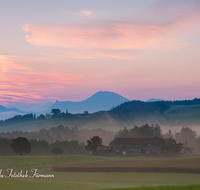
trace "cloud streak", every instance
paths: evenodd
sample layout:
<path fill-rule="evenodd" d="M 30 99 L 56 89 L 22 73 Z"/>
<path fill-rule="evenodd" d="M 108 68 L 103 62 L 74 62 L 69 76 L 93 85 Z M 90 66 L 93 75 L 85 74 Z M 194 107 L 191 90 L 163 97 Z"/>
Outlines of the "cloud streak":
<path fill-rule="evenodd" d="M 113 23 L 108 26 L 104 26 L 82 25 L 58 25 L 54 24 L 46 25 L 32 25 L 28 24 L 23 27 L 24 31 L 28 32 L 28 35 L 26 37 L 27 42 L 34 45 L 41 46 L 52 46 L 72 48 L 83 48 L 110 49 L 152 49 L 159 48 L 163 47 L 163 40 L 159 39 L 163 36 L 160 36 L 168 34 L 168 28 L 159 26 L 141 25 L 130 24 L 124 23 Z M 166 41 L 166 46 L 169 46 L 171 43 Z M 179 44 L 172 43 L 171 45 L 177 45 L 179 48 Z"/>
<path fill-rule="evenodd" d="M 95 25 L 61 25 L 54 24 L 34 25 L 26 24 L 23 28 L 28 34 L 26 37 L 27 42 L 33 45 L 40 46 L 64 47 L 69 49 L 66 54 L 59 56 L 64 56 L 71 59 L 91 59 L 99 57 L 107 57 L 117 59 L 135 59 L 135 50 L 162 49 L 177 49 L 185 47 L 185 43 L 174 38 L 170 36 L 172 32 L 171 32 L 169 27 L 163 26 L 144 25 L 140 25 L 128 23 L 110 23 L 112 24 L 99 26 Z M 125 53 L 125 50 L 133 50 L 129 54 Z M 108 51 L 112 50 L 114 52 L 112 54 Z"/>
<path fill-rule="evenodd" d="M 198 21 L 200 14 L 200 2 L 197 0 L 186 1 L 188 0 L 171 0 L 167 1 L 164 0 L 158 1 L 144 15 L 139 18 L 141 19 L 133 18 L 125 19 L 120 21 L 98 20 L 92 21 L 82 24 L 28 24 L 24 25 L 23 30 L 28 33 L 26 37 L 27 42 L 33 45 L 40 46 L 47 46 L 70 48 L 72 52 L 64 56 L 71 58 L 76 58 L 90 59 L 96 57 L 112 57 L 118 59 L 130 59 L 134 58 L 131 54 L 127 55 L 115 55 L 105 51 L 108 50 L 140 50 L 163 49 L 178 49 L 186 46 L 186 42 L 182 41 L 179 37 L 180 32 L 185 31 L 193 26 Z M 73 53 L 73 49 L 77 49 L 84 48 L 97 51 L 96 55 L 84 53 L 86 56 L 81 55 L 81 53 Z M 77 14 L 90 16 L 93 11 L 84 10 L 77 12 Z M 103 51 L 105 53 L 98 53 Z"/>
<path fill-rule="evenodd" d="M 74 15 L 87 16 L 91 16 L 93 13 L 93 11 L 89 10 L 83 10 L 79 11 L 73 14 L 76 14 Z"/>
<path fill-rule="evenodd" d="M 185 1 L 187 0 L 180 1 L 176 0 L 174 1 L 170 0 L 168 1 L 159 1 L 139 20 L 135 18 L 131 18 L 118 21 L 110 21 L 98 20 L 80 24 L 55 24 L 51 23 L 47 24 L 43 23 L 37 24 L 28 24 L 24 25 L 23 30 L 28 33 L 26 37 L 27 42 L 35 46 L 58 47 L 70 48 L 67 54 L 62 55 L 71 59 L 77 58 L 84 59 L 90 59 L 98 57 L 108 57 L 118 59 L 133 59 L 134 57 L 129 54 L 116 55 L 116 53 L 111 54 L 106 50 L 141 50 L 164 49 L 177 49 L 185 47 L 186 43 L 179 36 L 180 32 L 186 31 L 192 27 L 198 22 L 200 14 L 200 4 L 198 0 Z M 82 15 L 90 16 L 93 11 L 83 10 L 76 13 Z M 95 49 L 95 54 L 88 54 L 87 49 L 94 52 Z M 74 53 L 77 49 L 82 49 L 83 52 Z M 105 53 L 99 53 L 103 51 Z"/>
<path fill-rule="evenodd" d="M 30 70 L 30 68 L 26 66 L 24 66 L 21 64 L 19 64 L 19 60 L 15 59 L 15 60 L 5 55 L 0 55 L 0 73 L 8 72 L 10 70 Z"/>
<path fill-rule="evenodd" d="M 9 101 L 20 102 L 29 102 L 39 101 L 47 99 L 51 99 L 55 100 L 60 98 L 52 95 L 55 88 L 57 91 L 57 93 L 65 91 L 70 88 L 75 88 L 80 85 L 83 86 L 86 84 L 85 81 L 81 75 L 77 74 L 57 72 L 58 71 L 46 72 L 40 72 L 29 69 L 30 70 L 26 70 L 26 67 L 22 66 L 18 63 L 21 60 L 11 58 L 7 56 L 1 56 L 1 65 L 6 65 L 6 70 L 3 66 L 1 70 L 0 81 L 0 96 L 1 98 L 0 103 L 4 104 Z"/>

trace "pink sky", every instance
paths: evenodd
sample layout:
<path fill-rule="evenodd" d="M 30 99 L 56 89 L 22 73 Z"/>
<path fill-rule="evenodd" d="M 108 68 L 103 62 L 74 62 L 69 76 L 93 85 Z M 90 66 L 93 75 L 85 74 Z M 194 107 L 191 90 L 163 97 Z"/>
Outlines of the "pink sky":
<path fill-rule="evenodd" d="M 0 50 L 0 105 L 6 105 L 16 102 L 45 103 L 49 101 L 62 100 L 80 101 L 85 99 L 100 90 L 114 91 L 131 100 L 147 100 L 151 98 L 159 98 L 168 100 L 200 98 L 200 78 L 199 74 L 200 66 L 199 42 L 200 38 L 200 0 L 173 0 L 166 1 L 162 0 L 136 1 L 128 0 L 124 1 L 106 0 L 96 3 L 91 0 L 87 0 L 83 4 L 81 0 L 56 2 L 52 1 L 28 1 L 24 3 L 11 0 L 8 2 L 4 2 L 1 11 Z"/>

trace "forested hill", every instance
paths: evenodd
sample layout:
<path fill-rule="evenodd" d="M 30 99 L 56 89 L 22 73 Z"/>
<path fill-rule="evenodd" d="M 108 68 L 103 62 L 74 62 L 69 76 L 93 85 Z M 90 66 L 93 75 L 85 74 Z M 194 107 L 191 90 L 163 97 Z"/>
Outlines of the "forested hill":
<path fill-rule="evenodd" d="M 125 102 L 107 111 L 101 111 L 90 114 L 87 110 L 83 113 L 79 114 L 72 114 L 67 112 L 65 113 L 58 109 L 52 109 L 51 114 L 48 113 L 44 115 L 42 114 L 36 117 L 36 114 L 27 114 L 23 116 L 18 115 L 14 117 L 0 122 L 0 127 L 11 125 L 14 125 L 18 123 L 28 122 L 32 122 L 38 120 L 55 120 L 59 121 L 62 118 L 62 122 L 58 124 L 63 124 L 64 121 L 74 121 L 85 125 L 91 122 L 96 122 L 104 120 L 105 121 L 112 119 L 116 121 L 123 121 L 130 122 L 145 123 L 149 122 L 153 123 L 161 121 L 162 122 L 164 121 L 168 123 L 173 123 L 179 125 L 183 123 L 192 123 L 199 124 L 200 122 L 199 116 L 200 110 L 200 99 L 196 99 L 192 100 L 168 101 L 149 102 L 145 102 L 137 100 Z M 42 121 L 41 121 L 40 123 L 46 123 Z"/>
<path fill-rule="evenodd" d="M 159 113 L 163 114 L 165 110 L 167 110 L 169 108 L 164 101 L 154 102 L 144 102 L 137 100 L 132 101 L 126 102 L 110 110 L 109 113 L 114 114 L 146 114 Z"/>
<path fill-rule="evenodd" d="M 21 116 L 20 115 L 3 121 L 0 121 L 0 127 L 16 124 L 18 123 L 31 122 L 38 120 L 62 120 L 62 123 L 64 120 L 69 121 L 75 121 L 78 123 L 84 123 L 97 122 L 103 120 L 114 119 L 117 121 L 121 121 L 121 120 L 125 121 L 132 120 L 136 121 L 136 120 L 142 123 L 148 121 L 146 120 L 150 120 L 153 122 L 154 120 L 158 120 L 162 117 L 166 117 L 164 112 L 167 108 L 167 105 L 163 102 L 151 102 L 133 101 L 129 101 L 131 102 L 126 102 L 108 111 L 103 111 L 92 113 L 91 114 L 87 112 L 80 114 L 74 114 L 61 112 L 59 109 L 52 109 L 51 114 L 41 115 L 37 117 L 36 116 L 35 114 L 28 114 Z"/>
<path fill-rule="evenodd" d="M 196 99 L 190 100 L 185 100 L 167 101 L 148 102 L 145 102 L 138 100 L 129 101 L 121 104 L 110 110 L 109 113 L 114 114 L 136 114 L 146 114 L 157 113 L 164 114 L 164 110 L 165 111 L 171 107 L 169 106 L 182 105 L 196 105 L 200 104 L 200 99 L 194 98 Z"/>
<path fill-rule="evenodd" d="M 170 101 L 166 101 L 164 102 L 168 105 L 195 105 L 200 104 L 200 99 L 198 98 L 196 98 L 192 100 L 182 100 Z"/>

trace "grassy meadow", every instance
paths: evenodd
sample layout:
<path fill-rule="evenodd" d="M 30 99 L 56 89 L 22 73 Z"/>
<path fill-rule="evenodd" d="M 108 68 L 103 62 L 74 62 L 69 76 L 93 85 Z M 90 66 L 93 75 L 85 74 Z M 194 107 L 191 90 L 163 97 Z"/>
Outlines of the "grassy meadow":
<path fill-rule="evenodd" d="M 6 169 L 13 169 L 17 172 L 21 170 L 26 171 L 24 170 L 38 169 L 38 174 L 54 174 L 55 177 L 50 179 L 37 178 L 31 179 L 27 178 L 27 179 L 0 178 L 0 189 L 14 190 L 33 189 L 50 190 L 56 189 L 63 190 L 61 189 L 77 190 L 104 189 L 136 187 L 145 186 L 181 185 L 192 184 L 199 184 L 200 174 L 176 173 L 134 172 L 69 172 L 53 171 L 51 170 L 52 166 L 76 164 L 90 165 L 103 164 L 107 165 L 112 162 L 113 164 L 122 163 L 130 163 L 134 161 L 138 162 L 138 160 L 143 163 L 157 159 L 161 162 L 164 161 L 175 161 L 175 165 L 177 161 L 182 162 L 189 159 L 190 161 L 194 158 L 190 156 L 180 156 L 176 157 L 172 156 L 167 158 L 161 157 L 157 158 L 151 157 L 105 157 L 85 155 L 83 156 L 0 156 L 0 169 L 3 169 L 4 174 Z M 200 159 L 198 157 L 194 159 Z"/>
<path fill-rule="evenodd" d="M 183 105 L 171 106 L 169 110 L 166 111 L 169 112 L 173 110 L 174 110 L 179 113 L 176 114 L 169 114 L 170 120 L 170 125 L 181 125 L 185 126 L 186 125 L 199 125 L 200 123 L 200 106 L 199 104 L 197 105 Z"/>

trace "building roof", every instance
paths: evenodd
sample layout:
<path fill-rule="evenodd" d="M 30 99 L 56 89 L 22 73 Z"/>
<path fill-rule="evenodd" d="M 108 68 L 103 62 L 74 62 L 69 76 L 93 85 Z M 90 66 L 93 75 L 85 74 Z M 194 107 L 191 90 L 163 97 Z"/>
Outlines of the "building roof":
<path fill-rule="evenodd" d="M 111 148 L 110 146 L 98 146 L 97 149 L 99 151 L 109 150 L 110 152 Z"/>
<path fill-rule="evenodd" d="M 162 139 L 160 138 L 116 138 L 115 140 L 115 144 L 128 144 L 143 145 L 149 145 L 147 144 L 153 145 L 151 144 L 156 145 L 161 145 L 162 141 Z"/>

